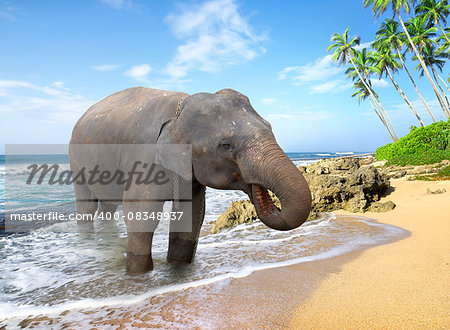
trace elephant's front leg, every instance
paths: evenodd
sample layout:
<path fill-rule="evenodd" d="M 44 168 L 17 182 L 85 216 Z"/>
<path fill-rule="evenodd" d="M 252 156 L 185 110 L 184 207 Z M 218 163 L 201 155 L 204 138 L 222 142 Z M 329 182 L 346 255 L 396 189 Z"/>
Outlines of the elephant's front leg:
<path fill-rule="evenodd" d="M 153 269 L 153 263 L 151 254 L 153 234 L 159 222 L 157 219 L 157 213 L 162 212 L 163 206 L 163 202 L 145 201 L 133 202 L 135 201 L 131 201 L 123 203 L 123 210 L 127 225 L 127 256 L 126 273 L 132 275 L 146 272 Z"/>
<path fill-rule="evenodd" d="M 187 216 L 183 216 L 180 221 L 171 221 L 170 225 L 169 244 L 167 259 L 170 262 L 183 262 L 190 263 L 193 259 L 196 250 L 201 227 L 205 216 L 205 187 L 195 181 L 192 187 L 192 208 L 185 202 L 180 204 L 179 209 L 176 209 L 174 204 L 173 212 L 192 212 L 192 217 Z M 192 225 L 188 222 L 192 221 Z M 188 232 L 185 228 L 189 228 Z"/>

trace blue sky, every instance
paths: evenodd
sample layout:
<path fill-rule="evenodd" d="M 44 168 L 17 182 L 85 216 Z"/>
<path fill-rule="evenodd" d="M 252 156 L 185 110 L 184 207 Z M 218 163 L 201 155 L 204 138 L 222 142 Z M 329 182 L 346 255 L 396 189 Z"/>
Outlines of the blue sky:
<path fill-rule="evenodd" d="M 143 86 L 194 93 L 201 92 L 215 92 L 223 88 L 232 88 L 247 95 L 258 112 L 271 122 L 277 139 L 285 151 L 372 151 L 391 140 L 368 103 L 359 104 L 352 96 L 351 82 L 345 79 L 343 69 L 332 63 L 326 50 L 333 32 L 341 33 L 349 26 L 351 35 L 360 35 L 363 44 L 372 41 L 382 19 L 374 23 L 370 9 L 362 9 L 362 0 L 285 1 L 281 2 L 236 0 L 188 1 L 100 0 L 60 1 L 0 1 L 1 58 L 0 65 L 0 154 L 4 151 L 4 143 L 68 143 L 74 123 L 89 106 L 116 91 L 135 86 Z M 373 83 L 400 136 L 407 134 L 410 125 L 419 125 L 412 113 L 391 85 L 384 80 Z M 426 124 L 431 122 L 405 74 L 401 73 L 395 78 L 416 106 Z M 444 118 L 443 112 L 439 109 L 431 88 L 425 79 L 415 74 L 419 87 L 437 118 Z M 409 63 L 410 72 L 415 64 Z"/>

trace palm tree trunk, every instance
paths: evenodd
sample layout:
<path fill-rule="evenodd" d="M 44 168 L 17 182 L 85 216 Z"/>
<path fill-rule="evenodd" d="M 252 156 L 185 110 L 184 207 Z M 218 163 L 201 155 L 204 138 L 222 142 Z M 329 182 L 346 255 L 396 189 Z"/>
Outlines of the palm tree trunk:
<path fill-rule="evenodd" d="M 445 106 L 442 102 L 441 99 L 438 98 L 438 100 L 440 104 L 441 108 L 445 108 Z M 447 117 L 447 112 L 445 111 L 444 112 L 444 113 Z M 437 93 L 436 96 L 438 96 Z"/>
<path fill-rule="evenodd" d="M 368 99 L 373 109 L 385 127 L 389 130 L 387 123 L 385 119 L 381 113 L 379 113 L 379 112 L 372 102 L 372 98 L 370 94 Z"/>
<path fill-rule="evenodd" d="M 394 142 L 398 140 L 398 138 L 395 132 L 395 129 L 393 132 L 393 126 L 391 129 L 389 126 L 385 118 L 384 118 L 382 110 L 384 110 L 384 109 L 381 104 L 377 98 L 370 95 L 370 96 L 373 100 L 375 104 L 378 109 L 376 112 L 378 116 L 387 130 L 390 136 Z M 370 102 L 371 104 L 373 103 L 371 102 Z M 391 125 L 392 127 L 392 122 Z"/>
<path fill-rule="evenodd" d="M 437 72 L 435 69 L 435 71 L 437 76 L 445 86 L 450 93 L 450 89 L 449 87 Z"/>
<path fill-rule="evenodd" d="M 450 41 L 443 29 L 439 20 L 437 20 L 439 26 L 443 34 L 443 35 L 445 38 L 449 43 L 450 45 Z"/>
<path fill-rule="evenodd" d="M 400 53 L 399 49 L 396 47 L 395 46 L 398 55 L 402 64 L 414 87 L 418 95 L 425 106 L 433 121 L 433 122 L 437 122 L 436 121 L 433 114 L 429 108 L 427 104 L 419 91 L 419 90 L 416 85 L 415 82 L 410 74 L 409 70 L 407 69 L 406 65 L 403 60 L 403 58 Z"/>
<path fill-rule="evenodd" d="M 380 111 L 384 119 L 384 117 L 385 116 L 386 117 L 392 131 L 395 138 L 398 139 L 395 129 L 390 119 L 390 118 L 381 102 L 375 94 L 371 86 L 368 86 L 375 98 L 375 100 L 374 100 L 381 110 Z M 369 81 L 368 75 L 367 77 L 365 74 L 365 78 Z M 384 116 L 383 116 L 383 112 L 384 114 Z M 386 124 L 386 119 L 385 122 Z M 382 109 L 382 113 L 381 111 Z"/>
<path fill-rule="evenodd" d="M 444 104 L 442 97 L 439 92 L 429 73 L 421 55 L 418 51 L 414 44 L 408 31 L 403 21 L 399 12 L 400 11 L 396 11 L 396 13 L 398 17 L 406 36 L 421 65 L 424 71 L 434 90 L 437 97 L 441 104 L 443 110 L 446 115 L 448 114 L 446 112 L 447 110 Z"/>
<path fill-rule="evenodd" d="M 437 85 L 441 91 L 445 98 L 447 103 L 447 107 L 450 107 L 450 104 L 447 97 L 438 81 L 436 76 L 437 74 L 436 70 L 431 66 L 433 76 L 435 80 Z M 448 119 L 449 117 L 449 112 L 446 112 L 446 115 Z"/>
<path fill-rule="evenodd" d="M 422 127 L 425 127 L 425 125 L 422 120 L 421 118 L 415 110 L 407 97 L 404 93 L 400 88 L 399 86 L 395 81 L 388 67 L 386 65 L 386 70 L 394 86 L 400 95 L 408 105 L 411 109 L 415 115 Z"/>
<path fill-rule="evenodd" d="M 373 109 L 386 128 L 389 130 L 387 126 L 387 124 L 385 120 L 378 112 L 374 105 L 370 99 L 369 97 L 369 102 L 371 105 Z"/>
<path fill-rule="evenodd" d="M 446 100 L 447 107 L 450 108 L 450 104 L 448 100 L 447 96 L 444 91 L 436 76 L 437 74 L 437 73 L 433 67 L 432 69 L 432 73 L 435 81 L 442 94 Z"/>
<path fill-rule="evenodd" d="M 361 74 L 357 68 L 353 60 L 351 55 L 349 53 L 349 56 L 348 56 L 352 64 L 360 79 L 363 83 L 365 87 L 369 92 L 370 96 L 371 96 L 378 108 L 380 113 L 382 113 L 382 112 L 376 99 L 370 87 L 371 86 L 368 86 Z M 392 133 L 387 124 L 386 127 L 390 135 L 394 142 L 398 140 L 398 138 L 388 116 L 387 115 L 387 113 L 385 113 L 390 122 L 392 129 Z"/>
<path fill-rule="evenodd" d="M 387 113 L 381 102 L 381 101 L 378 100 L 378 98 L 376 98 L 376 101 L 379 105 L 383 111 L 389 123 L 392 130 L 393 135 L 394 135 L 395 140 L 393 141 L 397 141 L 398 139 L 398 137 L 391 121 L 390 118 Z"/>
<path fill-rule="evenodd" d="M 391 123 L 391 129 L 389 126 L 384 116 L 383 115 L 383 111 L 384 109 L 380 102 L 376 97 L 371 90 L 370 88 L 369 91 L 370 96 L 369 100 L 372 106 L 373 106 L 372 101 L 371 103 L 370 98 L 372 98 L 378 111 L 374 109 L 376 113 L 387 130 L 394 142 L 398 140 L 398 138 L 392 126 L 392 124 L 389 119 L 389 123 Z M 387 113 L 384 111 L 386 114 L 387 117 Z"/>

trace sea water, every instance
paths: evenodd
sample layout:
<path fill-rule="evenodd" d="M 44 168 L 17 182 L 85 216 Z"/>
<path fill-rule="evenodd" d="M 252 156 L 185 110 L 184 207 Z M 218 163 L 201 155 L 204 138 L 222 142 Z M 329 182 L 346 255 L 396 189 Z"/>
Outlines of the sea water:
<path fill-rule="evenodd" d="M 45 313 L 59 313 L 68 309 L 93 307 L 135 303 L 156 295 L 222 281 L 227 279 L 246 276 L 257 270 L 288 265 L 331 257 L 358 249 L 388 242 L 406 234 L 402 229 L 360 217 L 348 218 L 344 221 L 338 219 L 331 213 L 325 213 L 320 219 L 308 222 L 291 231 L 283 232 L 270 229 L 257 220 L 251 224 L 243 224 L 215 235 L 210 233 L 211 223 L 226 210 L 232 201 L 249 198 L 240 191 L 221 191 L 208 188 L 206 194 L 206 215 L 195 260 L 185 267 L 174 267 L 165 261 L 168 244 L 168 224 L 162 221 L 154 236 L 153 247 L 154 271 L 138 276 L 125 275 L 126 249 L 126 228 L 123 222 L 114 223 L 105 231 L 101 224 L 96 223 L 96 230 L 90 233 L 66 232 L 49 227 L 45 227 L 26 233 L 1 233 L 0 238 L 0 257 L 2 261 L 0 275 L 0 319 L 17 318 Z M 0 212 L 4 212 L 5 200 L 14 200 L 14 204 L 8 203 L 8 211 L 27 211 L 31 200 L 43 207 L 69 211 L 75 208 L 72 187 L 59 185 L 51 186 L 45 185 L 46 192 L 44 201 L 39 186 L 26 190 L 14 189 L 14 180 L 21 180 L 29 174 L 26 165 L 27 159 L 18 157 L 5 168 L 4 164 L 0 165 Z M 330 158 L 354 152 L 342 153 L 318 152 L 314 153 L 294 153 L 288 154 L 296 165 L 307 165 L 321 158 Z M 63 156 L 49 156 L 41 161 L 50 164 L 58 163 L 63 168 L 68 167 L 68 158 Z M 8 175 L 8 188 L 5 192 L 5 174 Z M 170 210 L 170 203 L 166 203 L 165 208 Z"/>

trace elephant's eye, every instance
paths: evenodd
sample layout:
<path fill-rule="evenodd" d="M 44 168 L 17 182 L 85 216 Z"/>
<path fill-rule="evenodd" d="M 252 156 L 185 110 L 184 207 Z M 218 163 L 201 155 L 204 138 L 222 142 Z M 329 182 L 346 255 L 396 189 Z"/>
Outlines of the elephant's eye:
<path fill-rule="evenodd" d="M 232 151 L 233 147 L 231 143 L 229 142 L 221 142 L 219 146 L 221 150 L 222 150 L 227 152 Z"/>

